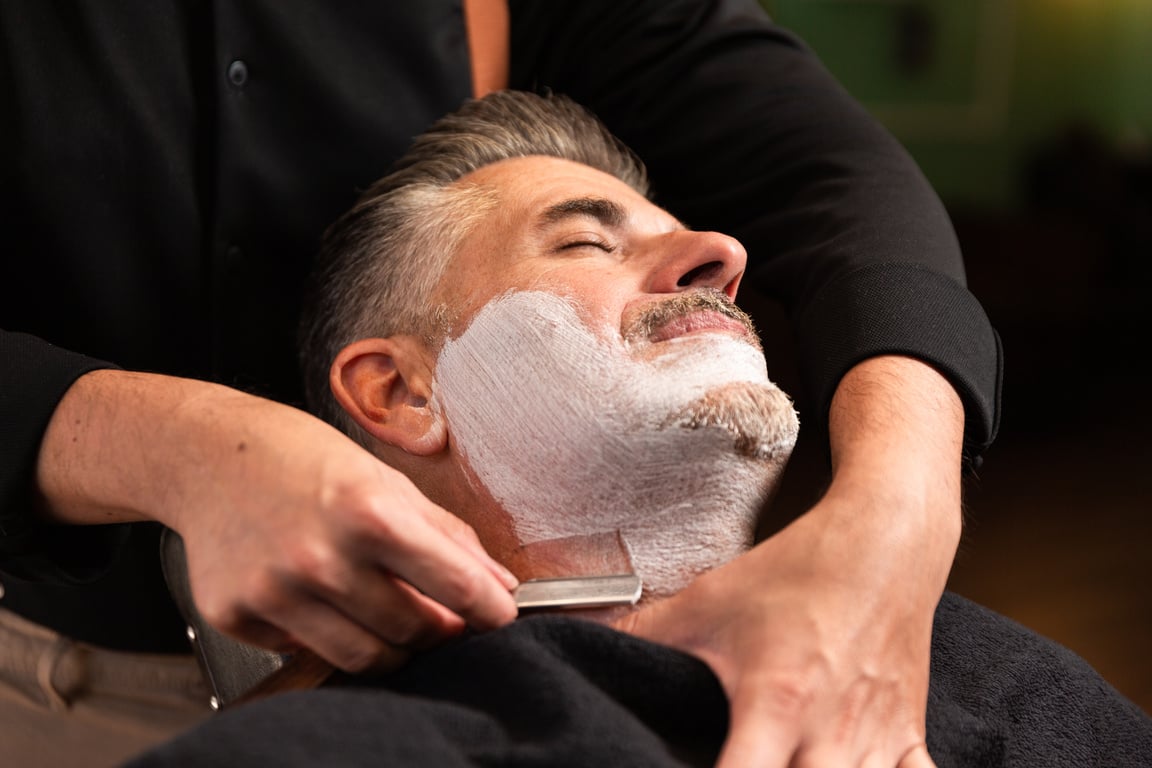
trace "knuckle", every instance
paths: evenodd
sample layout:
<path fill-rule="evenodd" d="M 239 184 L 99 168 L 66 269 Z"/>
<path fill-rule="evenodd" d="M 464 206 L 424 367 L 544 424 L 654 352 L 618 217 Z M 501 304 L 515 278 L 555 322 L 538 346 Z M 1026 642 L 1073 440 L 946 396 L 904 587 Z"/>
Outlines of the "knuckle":
<path fill-rule="evenodd" d="M 335 515 L 354 524 L 358 522 L 371 524 L 382 516 L 383 507 L 381 498 L 374 485 L 364 483 L 358 478 L 342 478 L 329 483 L 323 488 L 320 505 L 322 512 L 329 516 Z"/>
<path fill-rule="evenodd" d="M 481 545 L 481 540 L 473 527 L 463 520 L 455 516 L 449 515 L 443 518 L 440 523 L 445 533 L 459 540 L 467 540 L 467 542 L 477 545 Z"/>
<path fill-rule="evenodd" d="M 197 609 L 203 619 L 211 626 L 225 633 L 235 632 L 243 622 L 242 613 L 234 602 L 220 598 L 213 594 L 201 597 L 197 601 Z"/>
<path fill-rule="evenodd" d="M 382 631 L 378 632 L 390 645 L 413 648 L 419 647 L 444 636 L 444 629 L 436 614 L 422 610 L 418 604 L 402 603 L 394 607 L 381 617 Z"/>
<path fill-rule="evenodd" d="M 243 630 L 247 623 L 259 615 L 260 595 L 254 595 L 250 577 L 246 576 L 224 583 L 213 583 L 196 590 L 194 597 L 195 608 L 205 622 L 216 629 L 230 635 L 235 635 Z"/>
<path fill-rule="evenodd" d="M 268 565 L 251 570 L 235 579 L 234 586 L 235 599 L 230 606 L 233 626 L 246 625 L 256 621 L 278 625 L 282 624 L 280 620 L 289 610 L 295 601 L 293 583 L 281 569 Z"/>
<path fill-rule="evenodd" d="M 459 613 L 471 616 L 484 607 L 484 600 L 486 593 L 483 587 L 484 582 L 480 573 L 474 568 L 465 568 L 448 577 L 447 591 L 451 598 L 451 606 Z"/>
<path fill-rule="evenodd" d="M 243 589 L 245 613 L 261 618 L 277 615 L 284 601 L 282 581 L 269 571 L 262 570 L 255 573 L 245 580 Z"/>
<path fill-rule="evenodd" d="M 289 585 L 298 589 L 330 596 L 343 594 L 347 586 L 342 576 L 344 569 L 340 552 L 327 542 L 320 539 L 305 539 L 296 542 L 285 552 L 276 574 L 269 580 L 282 591 L 284 585 Z"/>
<path fill-rule="evenodd" d="M 405 615 L 399 623 L 395 624 L 391 632 L 384 634 L 385 639 L 393 646 L 408 649 L 422 649 L 431 647 L 462 632 L 466 626 L 462 620 L 453 614 L 436 613 L 428 614 L 416 611 Z"/>
<path fill-rule="evenodd" d="M 484 593 L 481 587 L 481 579 L 474 569 L 467 569 L 458 578 L 454 580 L 453 589 L 457 597 L 457 601 L 461 608 L 470 612 L 480 607 Z"/>
<path fill-rule="evenodd" d="M 777 715 L 790 716 L 796 716 L 806 711 L 812 704 L 816 697 L 818 692 L 809 676 L 796 673 L 782 673 L 774 676 L 769 685 L 766 689 L 769 693 L 766 703 Z"/>
<path fill-rule="evenodd" d="M 411 511 L 402 500 L 390 499 L 376 493 L 361 493 L 353 497 L 349 497 L 341 512 L 348 529 L 354 537 L 386 547 L 392 547 L 407 537 L 412 521 Z"/>

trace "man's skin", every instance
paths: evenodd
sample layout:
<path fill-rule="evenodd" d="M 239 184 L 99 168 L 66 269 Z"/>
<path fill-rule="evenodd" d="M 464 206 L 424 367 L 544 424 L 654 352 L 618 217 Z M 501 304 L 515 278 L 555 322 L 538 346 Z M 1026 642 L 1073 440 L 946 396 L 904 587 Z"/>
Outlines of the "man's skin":
<path fill-rule="evenodd" d="M 210 622 L 241 639 L 281 650 L 305 644 L 341 668 L 362 671 L 402 648 L 424 647 L 464 629 L 500 627 L 516 616 L 509 590 L 516 582 L 479 544 L 486 536 L 444 510 L 469 513 L 453 483 L 449 433 L 427 406 L 433 370 L 431 352 L 414 338 L 393 338 L 389 347 L 360 353 L 388 358 L 392 384 L 370 423 L 392 470 L 333 428 L 297 410 L 202 381 L 102 370 L 80 377 L 62 401 L 44 438 L 38 468 L 38 489 L 47 518 L 73 524 L 159 519 L 185 539 L 196 600 Z M 931 620 L 959 541 L 962 406 L 952 387 L 930 367 L 908 358 L 883 357 L 862 361 L 841 380 L 830 410 L 833 481 L 821 501 L 789 527 L 667 600 L 647 607 L 619 622 L 618 628 L 695 653 L 714 668 L 731 701 L 731 728 L 721 765 L 930 765 L 923 738 Z M 693 286 L 718 288 L 734 298 L 746 257 L 738 243 L 719 234 L 691 232 L 614 178 L 558 159 L 528 158 L 488 166 L 465 179 L 493 185 L 520 213 L 539 209 L 542 194 L 597 195 L 616 202 L 626 210 L 625 225 L 609 229 L 595 217 L 572 221 L 570 248 L 551 254 L 531 250 L 526 220 L 502 205 L 456 254 L 440 296 L 467 316 L 498 292 L 514 287 L 563 290 L 582 298 L 589 313 L 616 321 L 642 304 Z M 441 475 L 447 489 L 430 500 L 420 493 Z"/>
<path fill-rule="evenodd" d="M 937 559 L 953 553 L 959 533 L 958 515 L 950 526 L 945 510 L 959 507 L 960 430 L 944 441 L 925 433 L 918 419 L 928 416 L 894 400 L 846 419 L 854 399 L 884 403 L 869 393 L 897 371 L 934 386 L 939 376 L 915 362 L 891 357 L 859 366 L 841 388 L 833 410 L 835 482 L 817 508 L 742 557 L 702 577 L 675 597 L 651 604 L 615 623 L 617 628 L 697 654 L 715 670 L 732 702 L 732 727 L 721 765 L 931 765 L 923 740 L 931 616 L 948 574 Z M 590 328 L 621 328 L 644 307 L 686 290 L 715 289 L 734 299 L 746 262 L 742 246 L 724 235 L 691 231 L 615 178 L 564 160 L 536 157 L 508 160 L 482 168 L 459 181 L 495 189 L 501 201 L 489 218 L 479 223 L 454 256 L 432 303 L 459 309 L 452 335 L 460 333 L 480 306 L 509 290 L 544 290 L 575 299 Z M 337 356 L 330 380 L 338 401 L 377 442 L 376 454 L 411 477 L 428 496 L 472 524 L 488 551 L 507 559 L 511 534 L 493 499 L 478 496 L 448 424 L 430 404 L 435 376 L 435 352 L 413 336 L 355 341 Z M 903 456 L 907 474 L 897 493 L 875 481 L 886 464 Z M 961 421 L 959 399 L 948 389 L 928 410 Z M 926 452 L 955 464 L 952 473 L 927 473 L 917 468 Z M 902 427 L 901 439 L 882 446 L 860 437 L 886 431 L 893 421 Z M 719 318 L 693 324 L 694 332 L 733 333 Z M 900 573 L 891 569 L 891 537 L 904 541 Z M 910 491 L 919 510 L 936 509 L 945 521 L 907 514 Z M 557 218 L 544 213 L 558 205 L 590 211 Z M 621 210 L 620 219 L 600 213 L 602 200 Z M 876 591 L 861 596 L 859 585 L 870 584 Z"/>

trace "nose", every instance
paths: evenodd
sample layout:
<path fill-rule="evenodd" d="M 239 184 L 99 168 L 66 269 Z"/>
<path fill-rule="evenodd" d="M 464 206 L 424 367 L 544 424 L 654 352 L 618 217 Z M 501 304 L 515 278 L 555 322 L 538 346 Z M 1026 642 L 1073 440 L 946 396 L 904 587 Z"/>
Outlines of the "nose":
<path fill-rule="evenodd" d="M 694 288 L 711 288 L 723 291 L 730 300 L 734 300 L 740 280 L 746 268 L 747 256 L 745 249 L 735 238 L 719 233 L 682 230 L 663 235 L 658 247 L 653 248 L 652 264 L 646 288 L 649 293 L 675 293 Z"/>

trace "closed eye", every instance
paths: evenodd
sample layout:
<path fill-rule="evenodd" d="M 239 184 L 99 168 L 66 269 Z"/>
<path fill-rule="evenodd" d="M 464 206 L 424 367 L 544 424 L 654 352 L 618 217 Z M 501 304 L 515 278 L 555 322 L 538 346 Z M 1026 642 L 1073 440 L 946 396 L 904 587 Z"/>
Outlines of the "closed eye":
<path fill-rule="evenodd" d="M 572 250 L 591 247 L 607 253 L 611 253 L 615 251 L 615 245 L 602 240 L 586 238 L 576 240 L 566 242 L 560 245 L 556 250 Z"/>

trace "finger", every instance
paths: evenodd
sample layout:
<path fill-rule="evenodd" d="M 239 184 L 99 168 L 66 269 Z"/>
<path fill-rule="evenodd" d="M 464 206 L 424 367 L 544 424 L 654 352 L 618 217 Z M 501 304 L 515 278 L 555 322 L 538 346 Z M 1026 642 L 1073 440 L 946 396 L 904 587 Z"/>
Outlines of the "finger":
<path fill-rule="evenodd" d="M 355 586 L 348 592 L 316 595 L 392 646 L 416 649 L 423 649 L 461 633 L 466 625 L 464 620 L 449 609 L 424 595 L 407 583 L 391 575 L 373 569 L 356 575 L 348 582 Z"/>
<path fill-rule="evenodd" d="M 404 663 L 412 654 L 408 651 L 392 646 L 330 605 L 307 597 L 303 597 L 291 604 L 290 613 L 270 616 L 266 619 L 337 668 L 353 673 L 394 668 Z"/>
<path fill-rule="evenodd" d="M 393 535 L 402 538 L 410 525 L 422 523 L 430 527 L 434 533 L 444 536 L 453 544 L 462 548 L 487 567 L 490 572 L 510 591 L 518 585 L 518 580 L 504 565 L 490 556 L 483 546 L 474 529 L 462 519 L 427 499 L 408 477 L 389 467 L 383 466 L 388 475 L 393 493 L 389 508 L 379 520 L 385 523 L 385 544 Z M 403 514 L 399 519 L 388 513 L 400 509 Z M 392 522 L 395 529 L 387 525 Z"/>
<path fill-rule="evenodd" d="M 228 629 L 228 634 L 243 642 L 283 654 L 291 653 L 300 649 L 302 645 L 296 638 L 278 627 L 268 622 L 253 617 L 240 619 L 236 624 Z"/>
<path fill-rule="evenodd" d="M 487 567 L 501 582 L 509 590 L 513 590 L 519 583 L 517 577 L 506 567 L 490 555 L 484 548 L 473 528 L 463 521 L 450 513 L 446 513 L 448 517 L 441 521 L 443 532 L 470 552 Z"/>
<path fill-rule="evenodd" d="M 799 745 L 799 733 L 791 721 L 772 717 L 757 697 L 733 696 L 730 706 L 730 720 L 729 731 L 717 763 L 717 768 L 785 768 L 790 765 Z"/>
<path fill-rule="evenodd" d="M 478 629 L 492 629 L 510 623 L 517 616 L 517 609 L 505 580 L 493 570 L 493 561 L 487 554 L 460 543 L 458 531 L 451 535 L 445 532 L 454 524 L 440 521 L 433 525 L 424 515 L 405 516 L 402 526 L 391 520 L 382 524 L 383 531 L 377 540 L 380 548 L 378 559 L 382 566 L 461 617 L 470 625 Z M 431 516 L 449 514 L 436 506 Z M 455 525 L 465 526 L 463 522 L 455 519 Z"/>
<path fill-rule="evenodd" d="M 920 744 L 915 747 L 906 754 L 898 763 L 897 768 L 935 768 L 935 764 L 930 756 L 925 744 Z"/>

